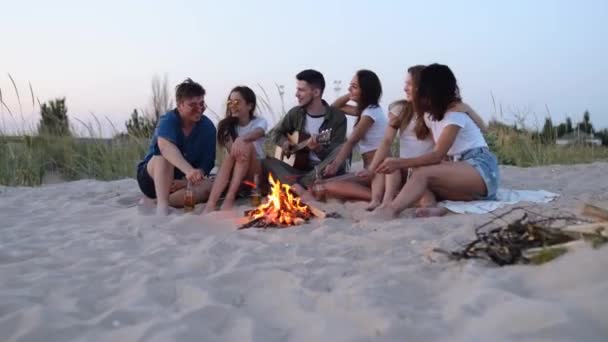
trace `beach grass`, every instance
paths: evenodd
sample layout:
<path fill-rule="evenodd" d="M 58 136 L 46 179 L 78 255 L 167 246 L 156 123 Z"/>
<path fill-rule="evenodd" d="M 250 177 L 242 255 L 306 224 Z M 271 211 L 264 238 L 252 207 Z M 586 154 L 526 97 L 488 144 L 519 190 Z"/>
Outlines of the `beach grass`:
<path fill-rule="evenodd" d="M 0 136 L 0 184 L 16 186 L 22 185 L 33 186 L 42 184 L 46 175 L 54 174 L 66 180 L 86 179 L 113 180 L 135 176 L 136 164 L 143 156 L 147 147 L 145 142 L 140 139 L 125 137 L 118 139 L 104 139 L 46 136 Z"/>
<path fill-rule="evenodd" d="M 490 125 L 486 138 L 491 150 L 496 154 L 500 164 L 505 165 L 511 165 L 523 167 L 529 167 L 559 164 L 573 164 L 590 163 L 596 161 L 608 161 L 608 148 L 601 146 L 575 144 L 573 145 L 561 146 L 554 143 L 545 143 L 540 140 L 534 132 L 522 130 L 518 131 L 503 125 Z"/>
<path fill-rule="evenodd" d="M 53 173 L 66 180 L 90 179 L 111 180 L 135 177 L 137 162 L 143 158 L 148 147 L 148 140 L 126 135 L 110 139 L 103 139 L 95 136 L 79 137 L 38 136 L 34 135 L 8 136 L 0 133 L 0 184 L 14 186 L 34 186 L 42 184 L 47 174 Z M 553 144 L 544 144 L 538 141 L 529 133 L 491 128 L 486 137 L 490 146 L 497 156 L 501 164 L 527 167 L 557 164 L 571 164 L 588 163 L 596 161 L 608 161 L 608 148 L 595 146 L 570 146 L 564 147 Z M 274 147 L 270 144 L 266 144 L 268 155 L 274 155 Z"/>

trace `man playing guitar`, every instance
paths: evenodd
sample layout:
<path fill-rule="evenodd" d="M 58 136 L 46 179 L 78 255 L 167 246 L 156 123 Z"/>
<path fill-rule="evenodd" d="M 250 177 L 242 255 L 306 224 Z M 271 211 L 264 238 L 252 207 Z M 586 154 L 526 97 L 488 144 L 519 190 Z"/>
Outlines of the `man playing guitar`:
<path fill-rule="evenodd" d="M 299 105 L 293 108 L 287 113 L 273 130 L 271 138 L 274 143 L 281 148 L 284 154 L 307 154 L 305 159 L 295 157 L 296 163 L 292 165 L 275 158 L 267 158 L 262 163 L 265 171 L 270 173 L 283 183 L 292 184 L 296 191 L 300 188 L 296 184 L 309 188 L 315 178 L 315 169 L 322 170 L 333 160 L 339 151 L 339 146 L 346 141 L 347 120 L 343 112 L 336 108 L 331 107 L 322 99 L 325 83 L 323 75 L 315 70 L 305 70 L 296 75 L 297 83 L 296 97 Z M 294 151 L 296 145 L 305 146 L 305 148 Z M 339 173 L 343 173 L 345 165 L 340 166 Z M 294 137 L 294 132 L 298 136 L 296 141 Z M 298 159 L 304 162 L 297 162 Z"/>

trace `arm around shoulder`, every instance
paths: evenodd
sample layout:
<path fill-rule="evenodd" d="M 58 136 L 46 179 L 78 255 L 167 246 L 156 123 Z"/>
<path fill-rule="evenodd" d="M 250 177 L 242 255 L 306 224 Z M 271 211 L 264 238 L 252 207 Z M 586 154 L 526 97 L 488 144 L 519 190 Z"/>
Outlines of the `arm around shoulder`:
<path fill-rule="evenodd" d="M 483 119 L 471 106 L 466 103 L 462 102 L 457 102 L 449 109 L 453 111 L 466 113 L 479 128 L 483 133 L 487 132 L 487 126 Z"/>

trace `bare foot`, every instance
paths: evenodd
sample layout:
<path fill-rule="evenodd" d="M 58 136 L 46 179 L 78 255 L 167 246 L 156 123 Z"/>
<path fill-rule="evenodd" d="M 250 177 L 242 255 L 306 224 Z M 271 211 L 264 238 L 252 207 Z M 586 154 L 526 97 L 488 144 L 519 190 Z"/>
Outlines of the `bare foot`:
<path fill-rule="evenodd" d="M 138 205 L 140 205 L 144 206 L 148 208 L 153 208 L 156 204 L 156 200 L 148 197 L 144 195 L 140 200 L 138 203 Z"/>
<path fill-rule="evenodd" d="M 381 205 L 382 204 L 378 201 L 371 201 L 365 208 L 365 210 L 369 211 L 373 211 Z"/>
<path fill-rule="evenodd" d="M 168 206 L 162 205 L 157 205 L 156 212 L 157 216 L 168 216 L 170 212 L 170 210 Z"/>
<path fill-rule="evenodd" d="M 311 193 L 315 200 L 320 201 L 325 201 L 325 195 L 326 195 L 325 191 L 325 187 L 321 184 L 314 184 L 309 192 Z"/>
<path fill-rule="evenodd" d="M 306 191 L 300 194 L 301 201 L 305 203 L 315 201 L 316 199 L 312 192 Z"/>
<path fill-rule="evenodd" d="M 384 221 L 390 220 L 398 217 L 398 212 L 392 208 L 388 206 L 386 206 L 381 208 L 379 207 L 374 210 L 372 214 L 372 218 L 378 219 Z"/>
<path fill-rule="evenodd" d="M 415 214 L 416 217 L 438 217 L 446 215 L 449 211 L 445 208 L 441 207 L 423 207 L 421 208 L 417 208 Z"/>
<path fill-rule="evenodd" d="M 315 197 L 312 191 L 309 191 L 300 185 L 296 183 L 291 186 L 291 189 L 294 194 L 300 197 L 301 201 L 305 203 L 310 202 L 315 200 Z"/>
<path fill-rule="evenodd" d="M 296 194 L 300 196 L 306 192 L 306 189 L 301 186 L 301 185 L 296 183 L 296 184 L 291 185 L 291 190 Z"/>
<path fill-rule="evenodd" d="M 211 212 L 215 211 L 216 207 L 215 205 L 211 205 L 208 203 L 207 203 L 202 213 L 204 215 L 210 214 Z"/>
<path fill-rule="evenodd" d="M 233 198 L 225 198 L 222 204 L 221 209 L 222 211 L 226 211 L 230 210 L 234 207 L 235 199 Z"/>

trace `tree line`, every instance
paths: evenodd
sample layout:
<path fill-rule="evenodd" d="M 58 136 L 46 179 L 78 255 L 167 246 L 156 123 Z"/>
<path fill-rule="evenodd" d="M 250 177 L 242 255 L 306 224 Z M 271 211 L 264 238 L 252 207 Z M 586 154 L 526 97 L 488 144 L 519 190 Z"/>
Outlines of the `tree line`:
<path fill-rule="evenodd" d="M 558 139 L 567 138 L 574 143 L 585 143 L 587 139 L 594 137 L 600 141 L 603 146 L 608 146 L 608 129 L 596 130 L 591 121 L 589 111 L 585 111 L 582 120 L 574 125 L 570 117 L 567 117 L 564 122 L 554 125 L 552 119 L 549 117 L 546 118 L 542 129 L 539 133 L 539 138 L 546 143 L 555 143 Z"/>

